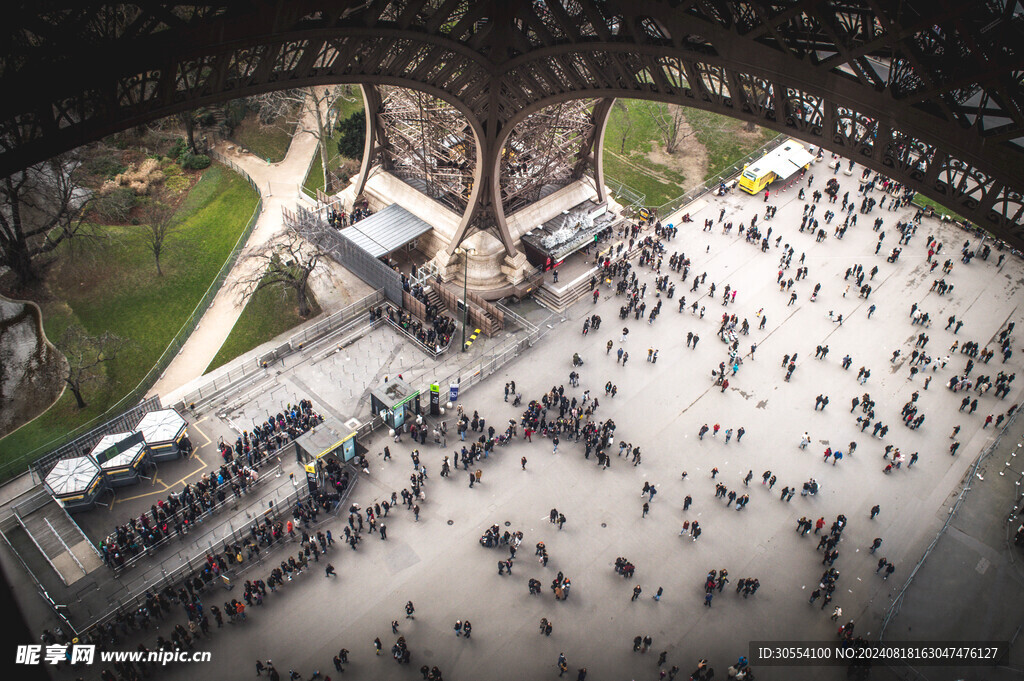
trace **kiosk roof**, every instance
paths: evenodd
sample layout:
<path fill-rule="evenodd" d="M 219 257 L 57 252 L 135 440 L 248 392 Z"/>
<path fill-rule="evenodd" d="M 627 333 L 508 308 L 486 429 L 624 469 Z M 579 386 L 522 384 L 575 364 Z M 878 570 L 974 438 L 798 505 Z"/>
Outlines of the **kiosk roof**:
<path fill-rule="evenodd" d="M 136 430 L 142 432 L 146 443 L 150 445 L 174 441 L 186 426 L 186 421 L 178 413 L 171 409 L 164 409 L 147 413 L 137 425 Z"/>
<path fill-rule="evenodd" d="M 84 493 L 88 490 L 90 485 L 100 472 L 99 466 L 89 457 L 76 457 L 60 460 L 48 474 L 44 480 L 53 495 L 58 496 Z"/>

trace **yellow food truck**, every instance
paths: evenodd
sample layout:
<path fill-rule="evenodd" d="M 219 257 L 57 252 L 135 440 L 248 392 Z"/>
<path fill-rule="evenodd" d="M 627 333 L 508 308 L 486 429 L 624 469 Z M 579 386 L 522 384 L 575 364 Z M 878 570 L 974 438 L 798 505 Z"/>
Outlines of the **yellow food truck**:
<path fill-rule="evenodd" d="M 806 169 L 815 157 L 801 144 L 795 140 L 789 139 L 777 148 L 769 152 L 758 160 L 744 168 L 738 183 L 740 188 L 751 194 L 757 194 L 765 189 L 769 184 L 778 179 L 785 181 L 798 171 L 802 169 Z"/>

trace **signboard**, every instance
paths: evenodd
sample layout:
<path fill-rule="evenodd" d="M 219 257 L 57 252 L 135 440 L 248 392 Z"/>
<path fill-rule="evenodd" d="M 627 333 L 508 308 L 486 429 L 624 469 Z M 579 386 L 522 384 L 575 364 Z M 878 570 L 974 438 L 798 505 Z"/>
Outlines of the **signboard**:
<path fill-rule="evenodd" d="M 457 401 L 459 392 L 459 384 L 455 383 L 451 383 L 449 387 L 449 401 L 453 403 Z"/>
<path fill-rule="evenodd" d="M 343 461 L 347 462 L 353 459 L 356 453 L 355 444 L 355 438 L 352 437 L 344 441 L 342 448 L 343 455 L 342 457 Z"/>
<path fill-rule="evenodd" d="M 439 392 L 440 388 L 438 384 L 432 384 L 430 386 L 430 413 L 432 416 L 436 416 L 440 415 L 440 396 Z"/>
<path fill-rule="evenodd" d="M 144 437 L 142 432 L 133 432 L 130 436 L 101 452 L 95 454 L 95 460 L 101 465 L 123 452 L 138 444 L 143 443 Z"/>

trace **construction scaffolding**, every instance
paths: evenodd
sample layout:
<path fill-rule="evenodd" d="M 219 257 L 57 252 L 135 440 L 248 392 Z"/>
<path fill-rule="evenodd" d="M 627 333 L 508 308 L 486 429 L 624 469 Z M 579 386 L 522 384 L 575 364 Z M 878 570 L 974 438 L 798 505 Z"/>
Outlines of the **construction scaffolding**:
<path fill-rule="evenodd" d="M 501 162 L 501 201 L 507 216 L 582 177 L 588 168 L 588 161 L 597 130 L 593 114 L 596 99 L 578 99 L 553 105 L 529 115 L 513 129 L 502 151 Z"/>
<path fill-rule="evenodd" d="M 464 115 L 456 108 L 443 100 L 415 90 L 391 86 L 380 86 L 381 103 L 379 117 L 385 142 L 380 151 L 379 161 L 385 169 L 428 196 L 461 213 L 468 205 L 476 159 L 476 146 L 472 130 Z"/>

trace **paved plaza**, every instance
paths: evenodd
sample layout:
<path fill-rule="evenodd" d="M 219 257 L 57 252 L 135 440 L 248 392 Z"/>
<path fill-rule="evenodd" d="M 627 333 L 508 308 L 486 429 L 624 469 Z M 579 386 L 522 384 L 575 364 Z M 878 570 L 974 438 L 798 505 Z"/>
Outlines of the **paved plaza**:
<path fill-rule="evenodd" d="M 988 365 L 977 359 L 971 377 L 1018 371 L 1024 350 L 1017 341 L 1005 365 L 995 339 L 1008 322 L 1020 323 L 1024 264 L 1017 256 L 959 261 L 961 245 L 981 239 L 936 219 L 925 219 L 895 264 L 885 260 L 899 238 L 895 222 L 912 218 L 913 210 L 874 209 L 838 240 L 828 224 L 824 241 L 798 231 L 803 204 L 794 188 L 769 200 L 779 213 L 765 223 L 763 199 L 735 192 L 708 201 L 667 245 L 662 270 L 677 287 L 656 321 L 618 318 L 623 299 L 602 285 L 600 303 L 586 299 L 546 321 L 547 333 L 533 348 L 463 394 L 460 403 L 500 431 L 552 386 L 600 400 L 595 420 L 613 419 L 617 427 L 608 470 L 583 457 L 583 442 L 518 439 L 477 464 L 482 482 L 470 489 L 465 471 L 440 478 L 441 460 L 461 444 L 451 430 L 447 448 L 394 441 L 379 429 L 367 443 L 370 475 L 362 475 L 351 500 L 368 507 L 409 486 L 410 453 L 417 448 L 429 475 L 418 521 L 400 504 L 386 517 L 387 541 L 368 534 L 355 552 L 339 541 L 328 555 L 339 575 L 327 580 L 321 564 L 273 593 L 240 624 L 229 624 L 196 646 L 214 653 L 210 665 L 169 665 L 158 679 L 247 678 L 259 658 L 309 677 L 316 668 L 336 679 L 414 679 L 421 665 L 438 666 L 450 681 L 556 678 L 559 653 L 566 655 L 570 679 L 584 666 L 589 680 L 658 679 L 660 651 L 685 679 L 703 657 L 721 678 L 752 641 L 835 641 L 838 626 L 852 618 L 858 635 L 875 640 L 884 614 L 942 523 L 974 458 L 1001 433 L 983 421 L 1019 402 L 1022 382 L 1014 382 L 1005 400 L 986 392 L 974 414 L 958 411 L 963 395 L 945 387 L 951 376 L 962 375 L 967 358 L 949 346 L 971 340 L 998 352 Z M 1021 437 L 1018 423 L 1009 427 L 956 526 L 925 565 L 887 633 L 887 639 L 1010 639 L 1019 623 L 1022 574 L 999 541 L 1014 490 L 997 471 Z M 367 418 L 366 388 L 398 372 L 415 384 L 452 375 L 464 359 L 452 350 L 438 365 L 385 325 L 335 354 L 319 347 L 287 360 L 273 378 L 249 387 L 199 424 L 211 443 L 288 402 L 310 396 L 318 409 L 341 418 Z M 814 534 L 795 531 L 801 516 L 831 524 L 839 513 L 848 517 L 835 566 L 841 573 L 832 605 L 806 602 L 826 568 Z M 724 312 L 749 320 L 752 331 L 739 337 L 742 363 L 724 391 L 711 374 L 728 355 L 717 333 Z M 478 539 L 491 524 L 525 535 L 511 575 L 498 576 L 496 562 L 509 556 L 506 548 L 483 548 Z M 842 679 L 846 669 L 757 666 L 757 679 Z M 860 430 L 849 404 L 867 392 L 876 403 L 876 418 L 890 427 L 884 439 Z M 929 235 L 943 243 L 938 260 L 952 259 L 951 292 L 940 296 L 931 287 L 943 274 L 926 260 Z M 921 332 L 929 336 L 926 352 L 949 363 L 911 378 L 909 359 Z M 775 284 L 784 243 L 796 249 L 787 279 L 803 264 L 809 273 L 785 293 Z M 878 268 L 867 300 L 843 274 L 855 264 Z M 920 456 L 914 467 L 883 473 L 886 444 Z M 703 586 L 707 572 L 726 568 L 731 582 L 705 608 Z M 737 235 L 756 212 L 762 233 L 772 227 L 768 253 Z M 410 666 L 399 666 L 390 657 L 395 619 L 413 654 Z M 901 423 L 900 410 L 914 392 L 925 424 L 913 431 Z M 634 262 L 649 311 L 656 303 L 655 272 Z M 685 253 L 693 263 L 686 283 L 666 266 L 672 252 Z M 547 586 L 559 571 L 573 582 L 570 597 L 557 602 Z M 751 500 L 739 511 L 715 495 L 716 481 Z M 820 492 L 780 502 L 782 487 L 799 488 L 814 477 Z M 835 176 L 859 206 L 859 169 Z M 642 450 L 640 465 L 616 456 L 620 439 Z M 523 396 L 522 408 L 503 400 L 503 386 L 512 379 Z M 758 593 L 744 599 L 734 588 L 741 578 L 758 578 Z M 626 580 L 613 570 L 617 556 L 636 565 L 635 577 Z M 350 651 L 344 675 L 335 672 L 331 660 L 342 646 Z M 950 670 L 918 668 L 925 679 L 962 678 Z M 582 356 L 579 388 L 570 387 L 571 356 Z M 698 521 L 703 531 L 698 540 L 680 534 L 684 521 Z M 927 327 L 910 324 L 913 304 L 935 321 Z M 833 172 L 818 163 L 812 189 L 822 189 Z M 874 571 L 880 555 L 896 566 L 888 581 Z M 645 518 L 642 512 L 644 482 L 658 487 Z M 455 636 L 454 621 L 472 621 L 472 639 Z M 800 358 L 789 382 L 781 358 L 795 352 Z M 632 651 L 637 634 L 653 638 L 650 652 Z M 877 256 L 874 218 L 882 217 L 885 238 Z M 542 540 L 551 556 L 546 568 L 532 554 Z M 986 670 L 973 678 L 1015 678 L 1009 670 Z M 582 335 L 583 320 L 597 313 L 601 328 Z M 821 459 L 826 447 L 845 452 L 838 464 Z M 567 517 L 562 530 L 547 520 L 552 507 Z M 323 526 L 341 536 L 345 512 Z M 943 328 L 951 314 L 965 323 L 957 334 Z M 734 303 L 722 307 L 724 285 L 738 292 Z M 550 638 L 537 631 L 542 616 L 554 624 Z M 122 646 L 153 645 L 157 631 Z M 722 426 L 717 435 L 697 436 L 702 424 Z M 242 577 L 266 579 L 269 568 L 258 566 Z M 718 218 L 720 209 L 736 226 L 726 235 Z M 530 577 L 543 583 L 539 596 L 527 592 Z M 949 454 L 953 426 L 961 446 L 954 457 Z M 691 293 L 692 278 L 707 272 L 707 282 Z M 765 470 L 778 478 L 772 490 L 761 483 Z M 404 603 L 415 602 L 415 619 L 405 619 Z M 875 536 L 884 539 L 877 556 L 868 552 Z M 865 385 L 856 380 L 859 367 L 871 370 Z M 630 352 L 627 365 L 616 361 L 619 347 Z M 818 394 L 830 398 L 824 410 L 814 409 Z M 695 350 L 686 345 L 691 331 L 701 338 Z M 815 347 L 828 345 L 827 357 L 815 360 Z M 828 618 L 835 605 L 844 611 L 838 623 Z M 694 301 L 706 309 L 703 318 L 688 309 Z M 380 637 L 385 651 L 374 656 L 373 638 Z M 282 471 L 300 473 L 294 461 L 284 461 Z M 278 554 L 294 554 L 297 544 L 287 542 Z M 608 380 L 618 388 L 615 398 L 604 394 Z M 822 200 L 815 214 L 839 207 Z M 876 667 L 874 678 L 900 678 Z M 386 444 L 394 457 L 386 463 L 380 454 Z M 648 349 L 658 350 L 657 363 L 647 362 Z M 229 595 L 216 589 L 209 605 Z M 1023 666 L 1016 650 L 1009 663 Z"/>

